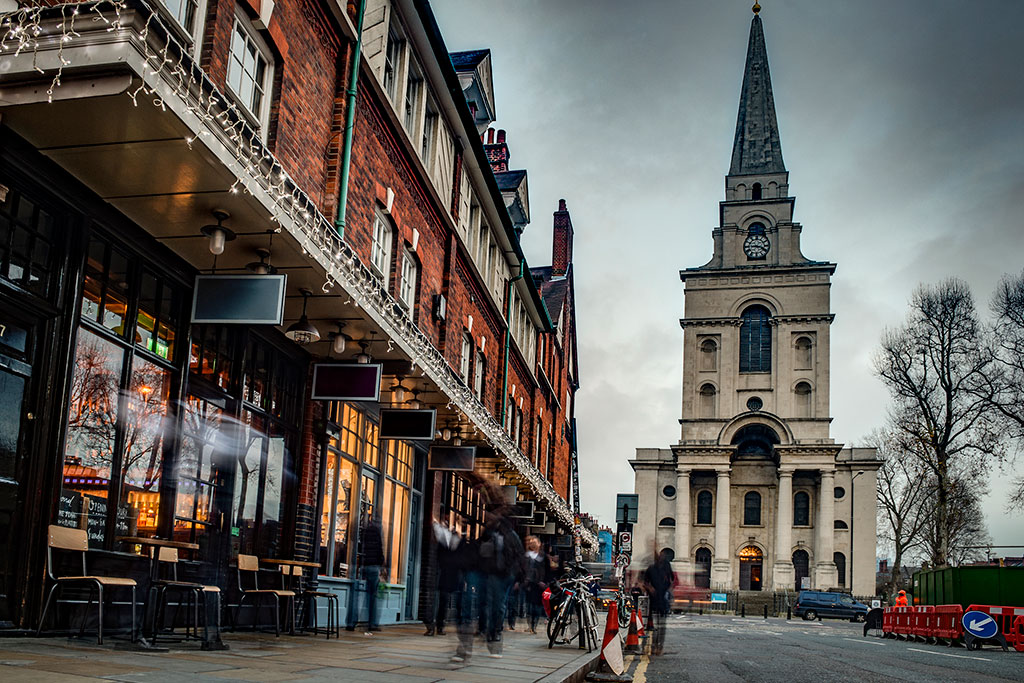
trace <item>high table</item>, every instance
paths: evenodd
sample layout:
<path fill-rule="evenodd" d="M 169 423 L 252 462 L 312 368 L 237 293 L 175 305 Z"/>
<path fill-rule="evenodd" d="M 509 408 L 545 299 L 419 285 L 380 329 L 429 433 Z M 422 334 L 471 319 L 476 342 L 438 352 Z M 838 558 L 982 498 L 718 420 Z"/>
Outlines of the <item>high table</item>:
<path fill-rule="evenodd" d="M 170 548 L 194 551 L 201 547 L 196 543 L 148 537 L 122 536 L 118 537 L 116 541 L 130 545 L 138 545 L 150 548 L 150 578 L 151 582 L 159 578 L 159 548 Z M 204 638 L 201 646 L 203 650 L 219 650 L 228 649 L 226 645 L 221 641 L 219 624 L 220 602 L 220 592 L 214 592 L 216 616 L 213 625 L 209 624 L 208 609 L 204 610 L 207 614 L 207 623 L 204 629 Z M 147 597 L 144 613 L 143 624 L 149 623 L 152 614 L 151 610 L 155 607 L 151 598 Z M 145 648 L 153 646 L 144 638 L 144 634 L 140 634 L 139 640 Z M 154 623 L 154 636 L 156 628 Z"/>

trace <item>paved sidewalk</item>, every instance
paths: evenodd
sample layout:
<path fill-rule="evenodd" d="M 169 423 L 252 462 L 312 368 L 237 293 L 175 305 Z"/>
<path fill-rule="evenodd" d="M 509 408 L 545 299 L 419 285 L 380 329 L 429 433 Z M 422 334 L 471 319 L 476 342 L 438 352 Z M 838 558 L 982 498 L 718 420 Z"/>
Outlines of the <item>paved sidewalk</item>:
<path fill-rule="evenodd" d="M 169 683 L 208 681 L 330 681 L 371 683 L 386 682 L 470 681 L 503 683 L 554 682 L 579 677 L 599 655 L 563 645 L 548 650 L 546 636 L 515 632 L 504 632 L 504 657 L 497 659 L 486 657 L 486 644 L 478 638 L 474 646 L 474 657 L 460 666 L 449 661 L 457 646 L 455 636 L 424 637 L 422 625 L 389 626 L 369 637 L 358 631 L 351 633 L 344 631 L 340 640 L 308 635 L 275 637 L 271 634 L 228 633 L 223 637 L 231 650 L 218 652 L 202 652 L 196 644 L 168 644 L 169 652 L 149 652 L 131 649 L 125 641 L 97 647 L 94 639 L 40 638 L 0 638 L 0 682 L 17 683 L 24 681 L 119 681 Z"/>

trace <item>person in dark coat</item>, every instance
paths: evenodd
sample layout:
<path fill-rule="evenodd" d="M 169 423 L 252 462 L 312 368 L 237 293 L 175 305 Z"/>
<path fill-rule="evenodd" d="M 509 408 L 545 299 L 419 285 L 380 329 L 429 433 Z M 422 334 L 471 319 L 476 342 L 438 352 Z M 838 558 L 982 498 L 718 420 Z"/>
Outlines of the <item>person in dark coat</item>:
<path fill-rule="evenodd" d="M 537 536 L 530 535 L 526 539 L 526 551 L 523 580 L 522 581 L 526 604 L 526 614 L 530 633 L 535 634 L 538 621 L 543 611 L 542 596 L 545 589 L 550 581 L 547 557 L 542 551 L 540 542 Z"/>
<path fill-rule="evenodd" d="M 502 657 L 502 634 L 506 613 L 508 596 L 511 585 L 522 577 L 525 552 L 521 542 L 503 508 L 499 507 L 488 513 L 488 522 L 480 541 L 480 569 L 484 576 L 484 608 L 486 612 L 486 632 L 489 657 Z"/>
<path fill-rule="evenodd" d="M 457 529 L 450 529 L 434 518 L 432 525 L 437 554 L 438 582 L 432 621 L 428 621 L 425 636 L 445 635 L 445 624 L 452 596 L 458 593 L 461 587 L 463 574 L 458 555 L 462 542 L 462 538 Z"/>
<path fill-rule="evenodd" d="M 663 549 L 658 555 L 656 560 L 646 569 L 643 575 L 643 584 L 650 599 L 652 648 L 652 654 L 659 655 L 663 653 L 666 617 L 670 609 L 674 587 L 678 581 L 670 562 L 670 553 L 669 549 Z"/>
<path fill-rule="evenodd" d="M 367 596 L 368 620 L 366 635 L 370 635 L 376 631 L 380 631 L 377 607 L 377 590 L 381 576 L 386 571 L 387 563 L 384 551 L 382 530 L 380 522 L 374 513 L 360 530 L 359 549 L 357 556 L 357 563 L 359 567 L 359 575 L 351 578 L 362 578 Z M 346 630 L 354 632 L 359 610 L 358 591 L 354 582 L 350 591 Z"/>

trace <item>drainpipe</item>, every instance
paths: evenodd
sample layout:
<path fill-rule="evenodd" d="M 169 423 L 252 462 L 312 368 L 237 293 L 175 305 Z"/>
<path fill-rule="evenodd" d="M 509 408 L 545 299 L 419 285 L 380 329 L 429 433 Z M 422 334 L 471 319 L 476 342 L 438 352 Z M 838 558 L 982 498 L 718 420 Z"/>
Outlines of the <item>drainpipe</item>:
<path fill-rule="evenodd" d="M 346 93 L 347 97 L 346 114 L 343 145 L 339 183 L 338 211 L 335 226 L 340 237 L 344 240 L 345 221 L 353 136 L 358 77 L 360 66 L 362 33 L 365 10 L 366 0 L 358 0 L 357 16 L 356 39 L 351 62 L 351 67 L 348 87 Z"/>
<path fill-rule="evenodd" d="M 504 362 L 503 381 L 501 399 L 501 412 L 502 428 L 504 429 L 506 425 L 506 420 L 508 384 L 508 378 L 510 355 L 511 331 L 512 299 L 512 292 L 515 282 L 524 277 L 524 273 L 525 259 L 519 263 L 519 271 L 518 275 L 511 278 L 508 283 L 507 300 L 506 329 L 504 345 Z"/>

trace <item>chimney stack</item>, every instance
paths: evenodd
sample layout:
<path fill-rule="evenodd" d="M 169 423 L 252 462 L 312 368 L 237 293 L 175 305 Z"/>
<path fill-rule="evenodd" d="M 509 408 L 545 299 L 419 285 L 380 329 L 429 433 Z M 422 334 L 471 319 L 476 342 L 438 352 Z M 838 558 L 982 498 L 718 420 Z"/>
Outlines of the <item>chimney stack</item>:
<path fill-rule="evenodd" d="M 565 276 L 572 262 L 573 240 L 573 230 L 570 216 L 566 206 L 566 199 L 560 199 L 558 209 L 553 215 L 553 241 L 552 264 L 552 277 Z"/>
<path fill-rule="evenodd" d="M 489 128 L 487 142 L 484 146 L 485 152 L 493 172 L 496 173 L 507 172 L 509 168 L 510 153 L 506 141 L 506 131 L 502 129 L 497 131 L 497 142 L 494 138 L 495 131 Z"/>

